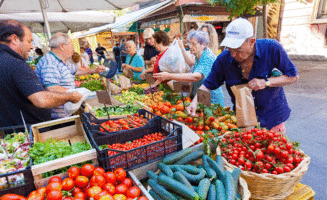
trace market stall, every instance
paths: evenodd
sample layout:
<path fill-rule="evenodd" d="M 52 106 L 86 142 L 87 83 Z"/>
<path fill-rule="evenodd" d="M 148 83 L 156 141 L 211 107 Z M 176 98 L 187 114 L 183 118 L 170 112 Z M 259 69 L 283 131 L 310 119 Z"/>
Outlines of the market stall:
<path fill-rule="evenodd" d="M 314 193 L 310 187 L 299 184 L 308 169 L 310 157 L 300 150 L 299 144 L 288 139 L 285 135 L 259 127 L 246 129 L 238 127 L 235 113 L 231 108 L 213 104 L 209 106 L 199 104 L 196 117 L 189 115 L 185 109 L 190 104 L 191 99 L 163 84 L 156 88 L 149 88 L 149 83 L 118 78 L 111 78 L 111 84 L 120 89 L 116 94 L 109 96 L 110 103 L 105 103 L 97 97 L 88 98 L 84 103 L 80 115 L 31 125 L 27 130 L 24 126 L 2 129 L 1 144 L 3 150 L 2 157 L 6 157 L 2 164 L 7 170 L 0 175 L 1 181 L 0 195 L 2 200 L 13 198 L 22 199 L 68 200 L 72 199 L 121 200 L 135 199 L 139 200 L 182 199 L 244 199 L 313 199 Z M 105 86 L 98 76 L 76 76 L 77 85 L 87 87 L 95 91 L 103 91 Z"/>

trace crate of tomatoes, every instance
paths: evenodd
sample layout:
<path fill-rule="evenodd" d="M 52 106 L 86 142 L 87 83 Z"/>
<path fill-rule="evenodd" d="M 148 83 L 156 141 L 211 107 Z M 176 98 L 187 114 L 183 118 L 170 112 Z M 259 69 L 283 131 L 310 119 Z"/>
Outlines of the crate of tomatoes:
<path fill-rule="evenodd" d="M 90 133 L 90 138 L 97 151 L 98 159 L 100 166 L 107 170 L 113 170 L 117 168 L 123 168 L 126 170 L 134 169 L 153 162 L 171 153 L 178 151 L 182 149 L 182 127 L 177 124 L 159 116 L 157 116 L 143 126 L 138 128 L 117 132 L 112 134 L 98 135 Z"/>
<path fill-rule="evenodd" d="M 151 119 L 153 119 L 156 115 L 146 110 L 142 109 L 141 109 L 136 112 L 136 113 L 132 115 L 128 115 L 122 118 L 118 119 L 99 119 L 90 113 L 83 113 L 83 124 L 85 129 L 92 134 L 96 136 L 99 135 L 116 134 L 114 133 L 129 131 L 129 130 L 141 127 L 148 123 Z"/>
<path fill-rule="evenodd" d="M 9 193 L 13 193 L 22 195 L 26 195 L 30 192 L 35 189 L 33 175 L 31 171 L 32 162 L 28 154 L 29 149 L 30 149 L 33 142 L 33 138 L 31 132 L 29 133 L 25 132 L 25 126 L 13 126 L 11 127 L 6 127 L 0 128 L 0 146 L 1 150 L 0 155 L 0 196 Z"/>
<path fill-rule="evenodd" d="M 69 168 L 67 175 L 64 177 L 54 176 L 44 185 L 36 190 L 28 192 L 26 195 L 22 196 L 12 193 L 8 193 L 2 196 L 0 195 L 1 199 L 36 200 L 46 199 L 49 200 L 71 200 L 75 199 L 112 200 L 124 200 L 128 199 L 149 200 L 154 200 L 138 180 L 133 173 L 127 172 L 121 168 L 111 171 L 106 172 L 103 168 L 94 166 L 90 164 L 86 164 L 80 168 L 76 166 Z"/>
<path fill-rule="evenodd" d="M 250 130 L 244 130 L 240 132 L 231 132 L 227 134 L 221 139 L 217 148 L 217 154 L 223 156 L 224 168 L 232 170 L 238 167 L 242 170 L 241 177 L 245 179 L 248 184 L 249 189 L 251 193 L 251 197 L 257 199 L 283 199 L 290 195 L 294 191 L 295 187 L 300 181 L 307 171 L 310 161 L 310 157 L 303 153 L 299 148 L 299 143 L 291 141 L 284 135 L 280 133 L 263 129 L 254 128 Z"/>

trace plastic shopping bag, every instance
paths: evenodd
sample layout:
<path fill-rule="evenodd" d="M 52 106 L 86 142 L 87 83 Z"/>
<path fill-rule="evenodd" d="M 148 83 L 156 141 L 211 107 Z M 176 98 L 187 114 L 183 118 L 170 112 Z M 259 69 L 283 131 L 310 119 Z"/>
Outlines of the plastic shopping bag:
<path fill-rule="evenodd" d="M 188 68 L 189 68 L 186 64 L 182 51 L 179 46 L 177 40 L 174 40 L 167 50 L 161 58 L 159 62 L 159 67 L 160 71 L 164 72 L 175 73 L 185 73 L 189 71 Z"/>
<path fill-rule="evenodd" d="M 64 104 L 64 106 L 65 112 L 69 115 L 71 115 L 77 111 L 80 107 L 82 103 L 91 93 L 91 91 L 85 88 L 78 88 L 76 89 L 71 89 L 67 90 L 67 93 L 75 91 L 80 93 L 81 95 L 82 93 L 82 96 L 81 100 L 77 103 L 68 102 Z"/>

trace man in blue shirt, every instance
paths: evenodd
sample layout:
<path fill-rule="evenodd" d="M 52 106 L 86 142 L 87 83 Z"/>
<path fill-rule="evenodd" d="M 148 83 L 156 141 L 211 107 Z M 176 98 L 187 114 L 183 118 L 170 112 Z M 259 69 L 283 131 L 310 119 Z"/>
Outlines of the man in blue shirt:
<path fill-rule="evenodd" d="M 287 103 L 286 97 L 282 86 L 294 83 L 299 79 L 298 71 L 296 67 L 289 58 L 281 45 L 277 41 L 269 39 L 260 39 L 256 40 L 253 36 L 253 25 L 247 20 L 239 18 L 229 24 L 226 29 L 226 36 L 221 45 L 229 48 L 219 55 L 213 65 L 211 72 L 200 88 L 204 90 L 213 90 L 221 86 L 225 81 L 228 92 L 235 106 L 235 96 L 231 90 L 231 86 L 245 84 L 252 90 L 258 120 L 263 128 L 278 130 L 285 133 L 285 127 L 283 123 L 289 118 L 291 111 Z M 197 103 L 197 97 L 196 95 L 191 104 L 187 109 L 189 113 L 195 114 Z M 271 73 L 276 68 L 283 73 L 278 77 L 271 77 Z"/>
<path fill-rule="evenodd" d="M 93 53 L 91 48 L 90 48 L 88 43 L 85 44 L 86 53 L 88 54 L 90 63 L 93 64 L 94 62 Z"/>

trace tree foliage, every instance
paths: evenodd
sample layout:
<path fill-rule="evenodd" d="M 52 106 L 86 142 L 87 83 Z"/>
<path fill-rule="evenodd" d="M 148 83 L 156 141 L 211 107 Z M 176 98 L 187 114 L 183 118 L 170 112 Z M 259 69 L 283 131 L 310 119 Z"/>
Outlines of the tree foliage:
<path fill-rule="evenodd" d="M 231 14 L 230 18 L 237 16 L 239 17 L 246 14 L 253 15 L 255 15 L 257 11 L 257 6 L 264 6 L 268 4 L 269 3 L 274 3 L 279 1 L 277 0 L 208 0 L 208 2 L 212 5 L 220 4 L 221 6 L 226 7 L 226 10 L 231 12 Z"/>

